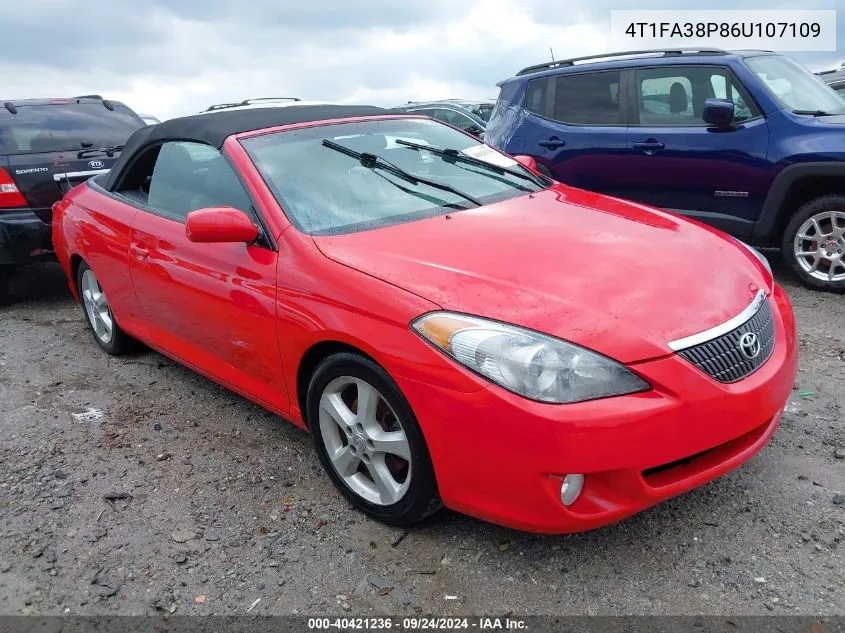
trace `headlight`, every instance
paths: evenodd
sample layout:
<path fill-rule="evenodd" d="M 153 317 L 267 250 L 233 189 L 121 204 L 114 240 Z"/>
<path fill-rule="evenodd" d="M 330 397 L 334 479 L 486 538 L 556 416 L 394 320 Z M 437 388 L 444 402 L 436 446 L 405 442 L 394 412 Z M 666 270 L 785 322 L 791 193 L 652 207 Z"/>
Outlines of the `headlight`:
<path fill-rule="evenodd" d="M 530 330 L 485 319 L 449 312 L 435 312 L 421 317 L 410 324 L 413 330 L 461 364 L 506 389 L 533 400 L 552 403 L 570 403 L 649 390 L 650 385 L 617 362 L 568 342 Z"/>
<path fill-rule="evenodd" d="M 740 240 L 735 240 L 753 254 L 764 266 L 768 272 L 770 276 L 773 276 L 772 270 L 770 264 L 765 256 L 749 245 L 744 242 Z"/>

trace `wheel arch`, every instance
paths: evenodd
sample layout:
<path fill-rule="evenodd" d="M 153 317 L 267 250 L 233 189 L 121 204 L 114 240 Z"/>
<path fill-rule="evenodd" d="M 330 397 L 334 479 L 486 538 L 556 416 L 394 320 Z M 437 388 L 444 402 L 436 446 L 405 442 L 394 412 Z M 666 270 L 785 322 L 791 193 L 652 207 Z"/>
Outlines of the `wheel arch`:
<path fill-rule="evenodd" d="M 72 279 L 73 288 L 76 292 L 78 297 L 79 290 L 78 285 L 78 275 L 79 267 L 84 260 L 81 255 L 75 253 L 70 256 L 69 262 Z"/>
<path fill-rule="evenodd" d="M 296 380 L 296 402 L 306 428 L 309 427 L 307 408 L 307 396 L 309 384 L 316 368 L 323 360 L 337 353 L 351 353 L 359 355 L 378 365 L 387 371 L 379 361 L 360 347 L 348 342 L 335 339 L 330 339 L 317 342 L 307 349 L 301 358 L 297 369 Z"/>
<path fill-rule="evenodd" d="M 757 245 L 780 245 L 781 237 L 792 215 L 806 202 L 827 195 L 836 194 L 845 195 L 845 163 L 819 162 L 791 165 L 785 168 L 777 175 L 765 199 L 759 220 L 755 224 L 751 240 Z"/>

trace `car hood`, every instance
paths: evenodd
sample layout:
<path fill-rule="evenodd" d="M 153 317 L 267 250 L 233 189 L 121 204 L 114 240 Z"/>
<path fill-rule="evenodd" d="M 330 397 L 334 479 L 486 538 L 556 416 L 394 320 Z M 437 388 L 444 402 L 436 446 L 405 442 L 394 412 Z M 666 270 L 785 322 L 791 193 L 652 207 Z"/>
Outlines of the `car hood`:
<path fill-rule="evenodd" d="M 552 189 L 461 212 L 351 234 L 315 237 L 315 243 L 327 257 L 428 299 L 444 309 L 478 315 L 534 329 L 580 344 L 623 362 L 635 362 L 672 353 L 667 343 L 721 324 L 748 307 L 758 289 L 770 284 L 764 268 L 744 249 L 723 234 L 665 212 L 557 184 Z"/>
<path fill-rule="evenodd" d="M 840 126 L 845 124 L 845 115 L 841 114 L 832 115 L 821 117 L 817 117 L 816 119 L 819 123 Z"/>

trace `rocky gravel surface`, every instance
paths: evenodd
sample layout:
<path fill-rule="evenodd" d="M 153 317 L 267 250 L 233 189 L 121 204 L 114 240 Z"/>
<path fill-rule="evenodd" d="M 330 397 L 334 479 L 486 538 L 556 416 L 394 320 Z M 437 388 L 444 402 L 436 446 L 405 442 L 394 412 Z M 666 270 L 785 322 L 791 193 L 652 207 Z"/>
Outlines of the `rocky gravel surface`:
<path fill-rule="evenodd" d="M 587 533 L 555 537 L 519 533 L 445 511 L 411 532 L 383 526 L 354 511 L 334 490 L 319 465 L 306 434 L 251 403 L 149 350 L 124 359 L 109 358 L 95 346 L 56 266 L 30 268 L 13 281 L 14 302 L 0 313 L 0 614 L 378 614 L 827 614 L 845 613 L 845 297 L 803 290 L 784 270 L 775 271 L 793 299 L 800 329 L 801 369 L 785 418 L 770 444 L 743 467 L 712 483 L 613 526 Z"/>

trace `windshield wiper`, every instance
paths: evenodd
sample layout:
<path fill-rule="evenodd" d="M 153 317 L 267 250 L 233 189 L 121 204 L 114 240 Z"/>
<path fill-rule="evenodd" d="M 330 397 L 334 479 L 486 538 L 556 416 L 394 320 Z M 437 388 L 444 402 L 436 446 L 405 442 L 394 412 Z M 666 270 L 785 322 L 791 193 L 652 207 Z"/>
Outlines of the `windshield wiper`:
<path fill-rule="evenodd" d="M 114 153 L 124 149 L 124 145 L 115 145 L 109 147 L 93 148 L 80 150 L 77 154 L 77 158 L 81 159 L 89 155 L 101 153 L 105 153 L 107 157 L 111 158 L 114 157 Z"/>
<path fill-rule="evenodd" d="M 347 155 L 360 161 L 361 165 L 368 168 L 380 168 L 414 185 L 422 183 L 431 187 L 450 192 L 478 206 L 482 206 L 481 202 L 476 198 L 449 185 L 421 177 L 405 170 L 380 156 L 370 153 L 357 151 L 324 138 L 321 145 Z"/>
<path fill-rule="evenodd" d="M 396 139 L 395 143 L 421 150 L 426 150 L 446 158 L 478 166 L 502 174 L 506 174 L 529 181 L 536 185 L 541 184 L 546 187 L 546 183 L 534 175 L 520 172 L 507 167 L 500 166 L 483 160 L 466 155 L 458 150 L 447 148 L 441 148 L 412 142 L 401 139 Z"/>
<path fill-rule="evenodd" d="M 822 110 L 802 110 L 792 110 L 793 114 L 803 115 L 807 115 L 819 117 L 826 116 L 832 116 L 835 114 Z"/>

